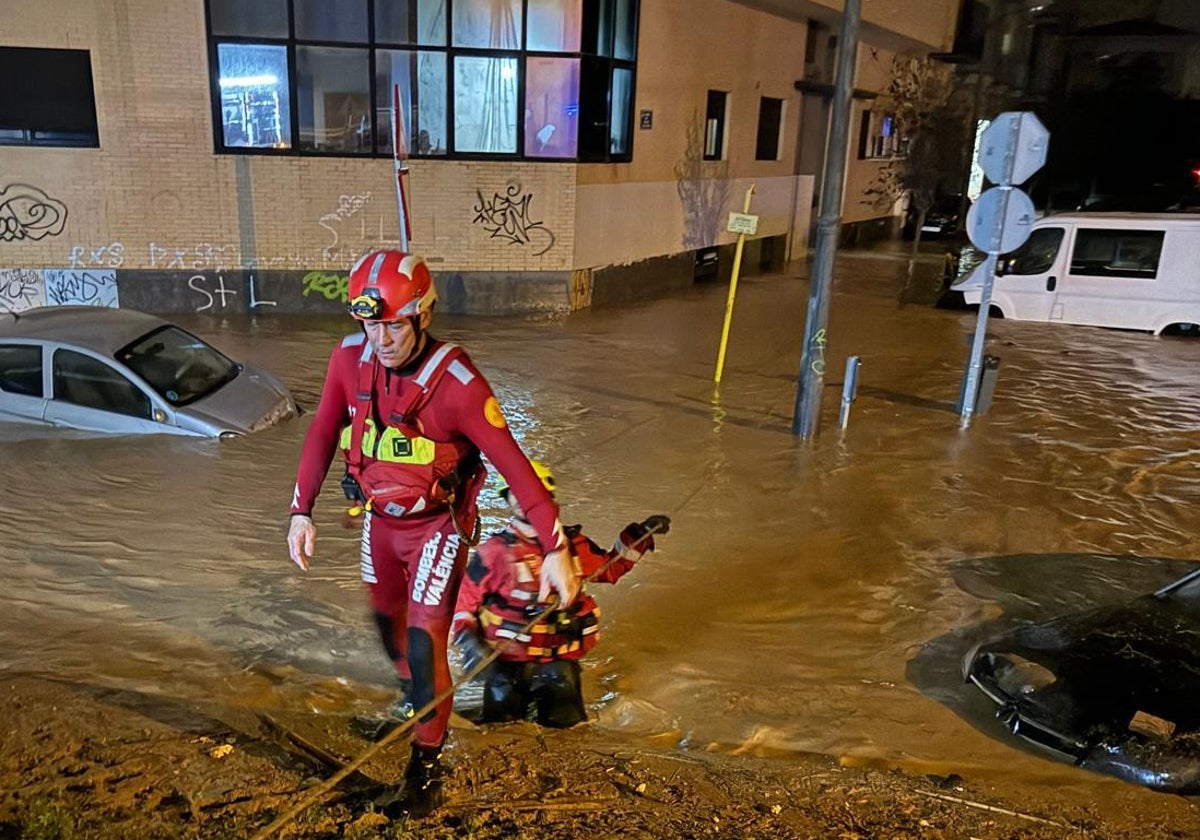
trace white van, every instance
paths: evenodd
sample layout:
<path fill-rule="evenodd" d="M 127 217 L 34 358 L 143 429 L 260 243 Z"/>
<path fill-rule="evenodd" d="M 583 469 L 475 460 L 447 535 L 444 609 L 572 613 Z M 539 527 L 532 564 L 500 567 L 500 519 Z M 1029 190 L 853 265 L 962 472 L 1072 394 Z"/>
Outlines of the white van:
<path fill-rule="evenodd" d="M 1200 334 L 1200 214 L 1076 213 L 1046 216 L 1034 222 L 1029 240 L 1015 252 L 999 256 L 991 303 L 993 313 L 1009 318 L 1175 333 Z M 979 268 L 950 289 L 961 294 L 966 305 L 979 306 L 984 278 Z"/>

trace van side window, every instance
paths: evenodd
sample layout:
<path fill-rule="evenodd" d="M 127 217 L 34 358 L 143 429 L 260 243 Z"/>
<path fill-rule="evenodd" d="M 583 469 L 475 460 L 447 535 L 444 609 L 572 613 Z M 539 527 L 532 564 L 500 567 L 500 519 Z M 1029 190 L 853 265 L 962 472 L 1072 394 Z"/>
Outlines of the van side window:
<path fill-rule="evenodd" d="M 83 354 L 67 350 L 56 350 L 53 359 L 53 383 L 55 398 L 81 406 L 147 419 L 152 418 L 152 405 L 148 396 L 132 382 L 113 368 L 97 360 Z"/>
<path fill-rule="evenodd" d="M 41 346 L 21 345 L 0 345 L 0 389 L 6 392 L 39 398 L 43 396 L 42 363 L 42 350 Z"/>
<path fill-rule="evenodd" d="M 1064 234 L 1064 229 L 1048 227 L 1033 230 L 1028 240 L 1019 249 L 998 258 L 1004 274 L 1029 275 L 1040 274 L 1050 271 L 1058 254 Z"/>
<path fill-rule="evenodd" d="M 1078 275 L 1154 279 L 1157 273 L 1164 237 L 1164 231 L 1148 231 L 1080 228 L 1077 232 L 1071 260 L 1071 273 Z"/>

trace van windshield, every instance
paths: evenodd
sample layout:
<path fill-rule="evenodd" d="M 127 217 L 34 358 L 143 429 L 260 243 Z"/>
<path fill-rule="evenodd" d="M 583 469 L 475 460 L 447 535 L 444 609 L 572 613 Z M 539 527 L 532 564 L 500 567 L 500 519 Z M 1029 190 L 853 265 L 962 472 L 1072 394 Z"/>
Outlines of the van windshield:
<path fill-rule="evenodd" d="M 1022 275 L 1042 274 L 1050 271 L 1056 258 L 1064 236 L 1064 229 L 1057 227 L 1046 227 L 1033 230 L 1028 240 L 1019 249 L 999 257 L 999 265 L 1003 267 L 1003 274 Z"/>

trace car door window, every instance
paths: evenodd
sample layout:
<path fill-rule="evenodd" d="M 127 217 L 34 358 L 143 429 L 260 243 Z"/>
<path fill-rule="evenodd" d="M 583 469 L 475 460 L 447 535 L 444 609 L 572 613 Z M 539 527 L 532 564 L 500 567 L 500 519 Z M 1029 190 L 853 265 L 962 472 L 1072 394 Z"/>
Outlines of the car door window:
<path fill-rule="evenodd" d="M 36 345 L 0 345 L 0 389 L 6 392 L 39 398 L 43 396 L 43 381 L 42 348 Z"/>
<path fill-rule="evenodd" d="M 1158 230 L 1081 229 L 1077 232 L 1071 260 L 1071 273 L 1079 275 L 1152 279 L 1156 277 L 1164 238 L 1164 231 Z"/>
<path fill-rule="evenodd" d="M 1048 227 L 1035 229 L 1025 244 L 1015 251 L 1000 257 L 1000 262 L 1004 274 L 1021 275 L 1030 275 L 1043 274 L 1050 271 L 1058 254 L 1064 235 L 1064 228 Z"/>
<path fill-rule="evenodd" d="M 54 395 L 56 399 L 84 407 L 102 410 L 145 419 L 152 419 L 152 405 L 148 396 L 132 382 L 112 367 L 84 354 L 68 350 L 56 350 L 53 360 L 53 375 Z"/>

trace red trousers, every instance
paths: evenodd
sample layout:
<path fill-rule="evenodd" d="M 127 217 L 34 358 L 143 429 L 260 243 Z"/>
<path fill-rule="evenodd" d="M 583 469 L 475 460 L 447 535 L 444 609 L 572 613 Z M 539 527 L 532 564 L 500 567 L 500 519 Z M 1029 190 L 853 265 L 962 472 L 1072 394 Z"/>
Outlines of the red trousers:
<path fill-rule="evenodd" d="M 418 711 L 452 685 L 447 653 L 449 631 L 469 547 L 460 537 L 448 512 L 427 516 L 398 518 L 364 513 L 361 559 L 362 578 L 369 588 L 370 600 L 385 648 L 402 680 L 411 680 L 411 703 Z M 453 703 L 453 693 L 447 691 L 446 697 L 430 712 L 419 719 L 413 730 L 413 742 L 422 747 L 438 747 L 443 743 Z M 470 527 L 476 514 L 471 509 L 469 517 L 460 517 L 460 523 Z"/>

